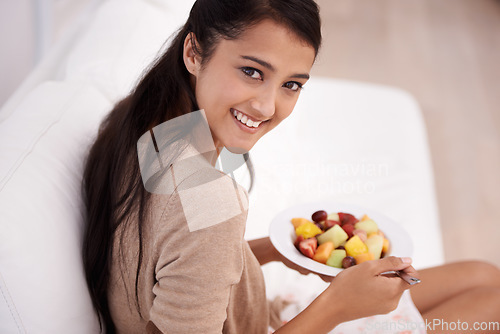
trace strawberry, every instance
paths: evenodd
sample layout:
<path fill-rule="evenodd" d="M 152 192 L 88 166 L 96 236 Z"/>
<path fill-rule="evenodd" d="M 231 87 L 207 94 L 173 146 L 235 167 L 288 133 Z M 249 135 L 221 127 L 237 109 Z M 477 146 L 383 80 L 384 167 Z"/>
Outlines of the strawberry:
<path fill-rule="evenodd" d="M 325 231 L 334 226 L 335 225 L 341 225 L 340 222 L 333 220 L 326 220 L 324 223 L 324 229 Z"/>
<path fill-rule="evenodd" d="M 299 249 L 302 254 L 312 259 L 313 258 L 317 248 L 317 239 L 313 237 L 314 238 L 310 238 L 300 241 L 299 245 Z"/>
<path fill-rule="evenodd" d="M 351 214 L 339 212 L 338 214 L 339 216 L 340 222 L 342 225 L 349 224 L 354 224 L 360 221 Z"/>
<path fill-rule="evenodd" d="M 354 225 L 352 224 L 344 224 L 343 226 L 342 224 L 342 229 L 346 232 L 349 238 L 351 238 L 353 236 L 353 232 L 355 229 Z"/>
<path fill-rule="evenodd" d="M 297 237 L 294 243 L 294 245 L 299 251 L 299 246 L 300 242 L 301 242 L 306 239 L 301 235 L 300 235 L 298 236 Z"/>

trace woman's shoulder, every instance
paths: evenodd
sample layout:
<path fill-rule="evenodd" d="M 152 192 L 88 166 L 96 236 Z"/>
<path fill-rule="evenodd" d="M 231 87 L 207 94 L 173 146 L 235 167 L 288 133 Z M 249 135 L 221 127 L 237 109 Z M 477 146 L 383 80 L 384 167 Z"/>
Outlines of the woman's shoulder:
<path fill-rule="evenodd" d="M 248 208 L 248 194 L 245 188 L 240 185 L 230 176 L 224 173 L 205 162 L 203 158 L 194 158 L 176 161 L 155 180 L 155 186 L 147 190 L 153 193 L 151 207 L 152 218 L 163 228 L 167 225 L 173 227 L 172 224 L 187 225 L 189 231 L 191 232 L 217 225 L 225 222 L 240 225 L 245 225 Z"/>
<path fill-rule="evenodd" d="M 238 184 L 229 176 L 213 168 L 202 169 L 191 175 L 179 185 L 177 191 L 190 231 L 201 229 L 232 219 L 238 219 L 245 223 L 248 206 L 248 196 L 246 190 Z"/>
<path fill-rule="evenodd" d="M 230 252 L 239 262 L 242 252 L 247 215 L 248 201 L 246 191 L 228 176 L 213 168 L 202 168 L 188 175 L 177 183 L 174 192 L 169 195 L 153 195 L 154 216 L 150 216 L 151 232 L 153 257 L 157 257 L 158 268 L 164 263 L 170 263 L 179 259 L 193 257 L 193 253 L 202 252 L 205 258 L 221 256 L 220 251 L 228 257 Z M 237 276 L 241 274 L 241 269 L 238 264 Z M 175 174 L 175 165 L 171 174 Z"/>
<path fill-rule="evenodd" d="M 231 220 L 245 223 L 248 209 L 248 195 L 245 189 L 241 186 L 231 177 L 212 167 L 206 167 L 200 168 L 188 174 L 184 174 L 182 170 L 176 169 L 175 164 L 171 171 L 176 184 L 168 209 L 172 210 L 181 211 L 191 232 L 209 227 Z"/>

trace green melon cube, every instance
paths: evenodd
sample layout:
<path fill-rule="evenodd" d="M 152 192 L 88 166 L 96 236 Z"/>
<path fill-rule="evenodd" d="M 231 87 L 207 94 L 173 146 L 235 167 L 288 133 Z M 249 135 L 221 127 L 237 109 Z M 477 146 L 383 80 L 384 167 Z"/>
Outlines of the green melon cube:
<path fill-rule="evenodd" d="M 378 259 L 380 258 L 383 246 L 383 242 L 384 238 L 382 236 L 378 235 L 373 235 L 367 239 L 366 244 L 368 248 L 369 252 L 370 252 L 374 255 L 374 259 Z"/>
<path fill-rule="evenodd" d="M 333 243 L 335 248 L 339 247 L 340 245 L 348 239 L 348 235 L 339 225 L 335 225 L 322 234 L 317 236 L 318 243 L 321 244 L 330 241 Z"/>
<path fill-rule="evenodd" d="M 362 221 L 359 222 L 355 224 L 355 228 L 358 229 L 360 229 L 366 231 L 367 234 L 373 233 L 378 231 L 378 226 L 373 220 L 369 219 L 368 220 Z"/>
<path fill-rule="evenodd" d="M 326 263 L 328 265 L 337 268 L 342 268 L 342 261 L 346 256 L 346 251 L 343 249 L 336 249 L 332 251 L 332 252 Z"/>

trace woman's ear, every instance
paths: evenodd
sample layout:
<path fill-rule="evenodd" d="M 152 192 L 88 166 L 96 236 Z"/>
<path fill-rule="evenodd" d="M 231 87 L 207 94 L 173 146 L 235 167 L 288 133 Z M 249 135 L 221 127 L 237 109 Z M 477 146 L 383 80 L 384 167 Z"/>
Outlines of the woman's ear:
<path fill-rule="evenodd" d="M 184 42 L 183 55 L 184 62 L 187 69 L 190 73 L 196 77 L 198 74 L 200 66 L 200 59 L 198 54 L 196 50 L 196 38 L 193 33 L 189 33 L 186 37 Z"/>

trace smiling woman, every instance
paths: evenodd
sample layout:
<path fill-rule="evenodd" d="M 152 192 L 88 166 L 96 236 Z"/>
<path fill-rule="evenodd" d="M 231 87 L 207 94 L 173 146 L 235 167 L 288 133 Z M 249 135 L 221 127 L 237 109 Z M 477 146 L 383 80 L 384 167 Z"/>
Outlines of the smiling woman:
<path fill-rule="evenodd" d="M 307 80 L 321 43 L 319 10 L 313 0 L 266 0 L 244 1 L 197 0 L 187 21 L 175 36 L 166 52 L 158 58 L 129 96 L 118 103 L 102 124 L 99 135 L 89 153 L 84 174 L 84 190 L 87 209 L 87 222 L 84 244 L 84 263 L 89 290 L 95 307 L 101 316 L 102 329 L 109 333 L 175 332 L 185 333 L 246 332 L 267 332 L 269 315 L 262 274 L 257 260 L 243 237 L 248 204 L 246 191 L 213 167 L 214 159 L 223 147 L 240 153 L 246 152 L 266 133 L 276 126 L 291 113 L 303 86 Z M 192 115 L 201 108 L 210 133 L 197 142 L 214 149 L 203 151 L 190 140 L 196 125 L 175 126 L 182 117 Z M 139 138 L 146 138 L 146 152 L 157 152 L 162 167 L 155 171 L 154 187 L 149 187 L 148 179 L 142 179 L 142 153 Z M 176 139 L 169 142 L 177 149 L 163 150 L 165 133 L 159 134 L 162 127 L 171 131 L 165 136 Z"/>
<path fill-rule="evenodd" d="M 193 76 L 198 107 L 205 110 L 215 146 L 238 149 L 249 151 L 258 139 L 278 125 L 282 120 L 289 116 L 298 99 L 301 87 L 306 83 L 315 58 L 315 49 L 295 36 L 287 27 L 268 19 L 242 33 L 238 39 L 220 41 L 207 65 L 202 67 L 202 59 L 193 47 L 192 35 L 187 36 L 184 47 L 184 61 L 188 70 Z"/>

